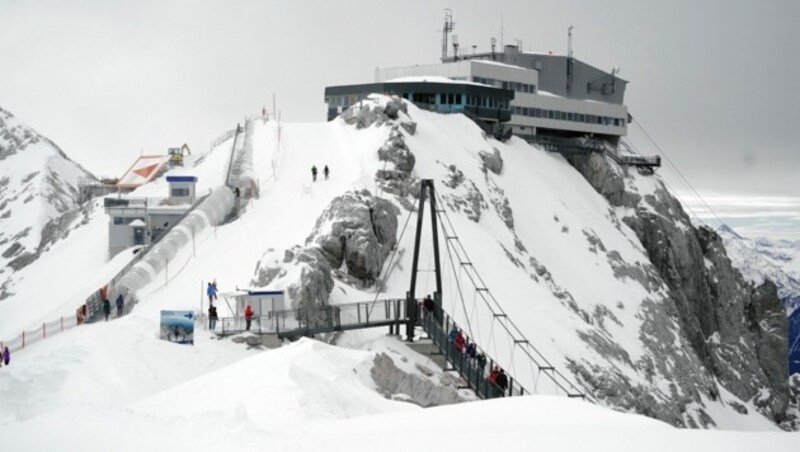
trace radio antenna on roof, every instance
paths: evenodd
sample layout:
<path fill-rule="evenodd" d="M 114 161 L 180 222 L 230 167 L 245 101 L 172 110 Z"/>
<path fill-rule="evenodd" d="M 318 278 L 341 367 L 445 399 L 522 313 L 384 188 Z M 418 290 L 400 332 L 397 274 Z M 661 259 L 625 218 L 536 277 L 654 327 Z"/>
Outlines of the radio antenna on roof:
<path fill-rule="evenodd" d="M 442 31 L 443 34 L 442 39 L 442 54 L 441 58 L 443 62 L 447 58 L 448 48 L 448 38 L 449 34 L 453 31 L 455 23 L 453 20 L 452 11 L 450 8 L 445 8 L 445 18 L 444 25 Z"/>

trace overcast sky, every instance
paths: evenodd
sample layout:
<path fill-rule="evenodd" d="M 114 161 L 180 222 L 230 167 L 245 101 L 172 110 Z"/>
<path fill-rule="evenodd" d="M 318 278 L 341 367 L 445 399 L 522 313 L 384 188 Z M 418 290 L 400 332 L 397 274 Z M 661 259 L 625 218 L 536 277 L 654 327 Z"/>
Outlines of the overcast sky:
<path fill-rule="evenodd" d="M 800 33 L 795 23 L 800 17 L 800 1 L 683 0 L 437 1 L 139 1 L 133 2 L 0 0 L 0 104 L 60 145 L 71 156 L 98 175 L 120 175 L 139 153 L 162 153 L 185 142 L 202 151 L 214 137 L 271 104 L 274 92 L 284 121 L 325 121 L 324 89 L 325 85 L 373 81 L 374 67 L 436 62 L 439 56 L 443 8 L 452 7 L 461 48 L 487 50 L 492 36 L 500 39 L 502 16 L 505 44 L 521 40 L 524 50 L 566 52 L 566 28 L 573 24 L 575 56 L 606 71 L 619 65 L 622 77 L 630 81 L 626 95 L 628 108 L 698 191 L 738 195 L 800 196 L 800 156 L 797 136 L 800 99 Z M 647 154 L 656 151 L 632 126 L 633 143 Z M 673 176 L 668 179 L 677 187 L 681 181 Z"/>

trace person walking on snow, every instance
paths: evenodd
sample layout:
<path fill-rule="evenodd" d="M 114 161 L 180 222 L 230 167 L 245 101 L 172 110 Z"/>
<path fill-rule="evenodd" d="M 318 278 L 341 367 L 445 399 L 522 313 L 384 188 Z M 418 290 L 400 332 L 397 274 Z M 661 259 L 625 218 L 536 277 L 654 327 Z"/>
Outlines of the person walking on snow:
<path fill-rule="evenodd" d="M 116 302 L 117 313 L 117 317 L 121 317 L 123 313 L 124 299 L 123 295 L 120 293 L 117 298 L 115 304 Z"/>
<path fill-rule="evenodd" d="M 3 362 L 5 366 L 8 366 L 10 362 L 11 356 L 10 350 L 6 345 L 3 350 L 2 357 Z"/>
<path fill-rule="evenodd" d="M 317 167 L 314 165 L 313 164 L 311 169 L 312 175 L 312 181 L 314 182 L 316 181 L 317 173 Z"/>
<path fill-rule="evenodd" d="M 213 282 L 209 282 L 207 286 L 207 295 L 209 299 L 209 304 L 212 305 L 213 301 L 217 299 L 217 293 L 216 282 L 212 283 Z"/>
<path fill-rule="evenodd" d="M 103 309 L 105 317 L 105 321 L 108 321 L 111 309 L 111 305 L 109 300 L 107 299 L 109 298 L 104 298 L 103 301 Z"/>
<path fill-rule="evenodd" d="M 245 310 L 244 315 L 245 313 L 246 327 L 246 331 L 250 330 L 252 318 L 254 314 L 253 310 L 250 304 L 247 304 Z"/>
<path fill-rule="evenodd" d="M 325 165 L 323 171 L 325 179 L 326 180 L 330 179 L 329 178 L 329 169 L 327 165 Z"/>
<path fill-rule="evenodd" d="M 209 329 L 212 331 L 216 330 L 215 329 L 216 322 L 218 319 L 217 309 L 215 306 L 211 305 L 209 308 L 208 312 L 209 320 Z"/>

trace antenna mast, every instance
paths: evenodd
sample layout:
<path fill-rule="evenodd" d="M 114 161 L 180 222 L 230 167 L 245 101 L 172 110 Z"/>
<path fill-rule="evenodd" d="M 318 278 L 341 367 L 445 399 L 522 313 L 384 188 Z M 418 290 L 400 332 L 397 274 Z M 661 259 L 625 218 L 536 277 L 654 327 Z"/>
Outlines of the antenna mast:
<path fill-rule="evenodd" d="M 502 49 L 504 46 L 504 17 L 502 13 L 501 14 L 501 24 L 500 43 Z"/>
<path fill-rule="evenodd" d="M 443 28 L 442 47 L 442 55 L 441 57 L 442 61 L 446 60 L 448 51 L 448 35 L 453 31 L 455 23 L 452 16 L 452 10 L 449 8 L 445 8 L 445 19 Z"/>
<path fill-rule="evenodd" d="M 459 46 L 458 39 L 458 35 L 453 35 L 452 45 L 453 47 L 454 57 L 454 61 L 458 61 L 458 52 Z"/>
<path fill-rule="evenodd" d="M 572 33 L 573 27 L 571 24 L 568 28 L 568 36 L 567 69 L 567 92 L 570 92 L 572 87 L 573 82 L 574 66 L 573 50 L 572 43 L 573 37 Z"/>
<path fill-rule="evenodd" d="M 572 59 L 573 57 L 573 44 L 572 46 L 573 39 L 573 35 L 572 33 L 573 27 L 571 24 L 568 28 L 568 58 Z"/>

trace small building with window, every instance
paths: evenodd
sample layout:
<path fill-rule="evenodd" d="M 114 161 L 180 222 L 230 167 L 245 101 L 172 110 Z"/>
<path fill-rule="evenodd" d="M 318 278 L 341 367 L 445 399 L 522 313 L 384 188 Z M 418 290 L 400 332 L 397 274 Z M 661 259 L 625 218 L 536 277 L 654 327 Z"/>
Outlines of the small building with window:
<path fill-rule="evenodd" d="M 110 259 L 121 251 L 134 246 L 146 246 L 156 240 L 174 226 L 196 202 L 196 186 L 197 178 L 193 176 L 168 176 L 167 180 L 169 184 L 169 197 L 131 197 L 119 195 L 104 198 L 104 209 L 109 218 L 108 250 Z"/>

